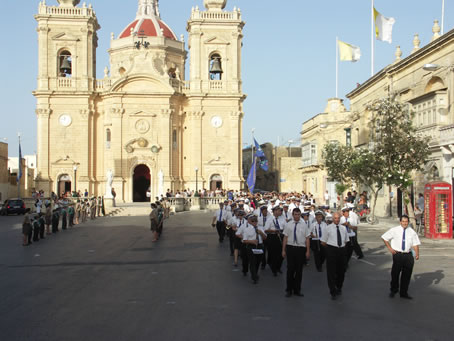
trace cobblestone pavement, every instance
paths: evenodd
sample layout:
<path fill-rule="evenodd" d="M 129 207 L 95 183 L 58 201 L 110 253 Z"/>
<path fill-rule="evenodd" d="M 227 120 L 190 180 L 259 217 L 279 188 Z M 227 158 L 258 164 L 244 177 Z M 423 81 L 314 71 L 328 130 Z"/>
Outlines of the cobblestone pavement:
<path fill-rule="evenodd" d="M 166 223 L 163 238 L 159 243 L 153 243 L 146 216 L 102 218 L 70 230 L 61 232 L 28 247 L 21 247 L 21 217 L 0 217 L 0 340 L 213 340 L 390 340 L 453 340 L 450 326 L 454 295 L 453 262 L 453 241 L 423 241 L 420 261 L 416 263 L 410 293 L 415 299 L 410 301 L 388 298 L 391 258 L 380 239 L 386 226 L 362 226 L 359 238 L 366 255 L 364 260 L 352 259 L 346 278 L 343 296 L 337 301 L 330 300 L 325 273 L 315 272 L 313 261 L 304 269 L 303 282 L 304 298 L 284 298 L 285 274 L 275 278 L 268 269 L 261 272 L 260 284 L 254 285 L 233 266 L 227 244 L 218 245 L 216 234 L 209 224 L 211 213 L 189 212 L 173 216 Z"/>

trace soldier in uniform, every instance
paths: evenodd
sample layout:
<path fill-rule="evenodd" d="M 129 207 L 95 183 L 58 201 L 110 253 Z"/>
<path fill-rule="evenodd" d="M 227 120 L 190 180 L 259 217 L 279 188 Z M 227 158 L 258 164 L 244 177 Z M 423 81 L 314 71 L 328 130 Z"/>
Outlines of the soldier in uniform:
<path fill-rule="evenodd" d="M 67 214 L 66 207 L 62 206 L 61 209 L 60 213 L 62 218 L 62 230 L 66 230 L 67 228 Z"/>
<path fill-rule="evenodd" d="M 56 233 L 59 232 L 58 225 L 59 227 L 59 222 L 60 218 L 59 209 L 54 209 L 52 216 L 52 233 Z"/>

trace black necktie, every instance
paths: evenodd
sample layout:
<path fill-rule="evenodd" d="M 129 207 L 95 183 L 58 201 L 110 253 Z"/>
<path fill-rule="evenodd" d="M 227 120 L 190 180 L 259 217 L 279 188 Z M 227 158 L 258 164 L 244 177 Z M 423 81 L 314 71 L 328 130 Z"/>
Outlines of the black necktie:
<path fill-rule="evenodd" d="M 338 224 L 336 227 L 337 227 L 337 241 L 338 247 L 341 247 L 342 245 L 342 240 Z"/>

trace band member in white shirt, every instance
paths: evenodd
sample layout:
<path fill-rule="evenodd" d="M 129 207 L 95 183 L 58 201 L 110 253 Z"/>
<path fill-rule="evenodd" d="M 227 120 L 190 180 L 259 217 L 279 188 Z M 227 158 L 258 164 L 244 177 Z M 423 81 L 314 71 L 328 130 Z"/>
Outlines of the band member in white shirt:
<path fill-rule="evenodd" d="M 268 237 L 266 241 L 267 248 L 268 252 L 268 260 L 267 262 L 272 270 L 273 276 L 277 276 L 277 272 L 281 273 L 282 257 L 282 242 L 280 234 L 284 227 L 286 223 L 285 219 L 282 215 L 282 209 L 278 206 L 273 207 L 273 217 L 268 219 L 265 225 L 265 231 Z"/>
<path fill-rule="evenodd" d="M 292 211 L 293 221 L 287 223 L 284 228 L 284 238 L 282 248 L 282 257 L 287 259 L 287 278 L 286 297 L 291 297 L 293 293 L 297 296 L 304 296 L 301 291 L 303 268 L 305 261 L 310 258 L 310 231 L 306 224 L 301 217 L 301 212 L 297 207 Z"/>
<path fill-rule="evenodd" d="M 291 212 L 289 210 L 289 204 L 285 204 L 284 203 L 283 208 L 282 216 L 285 218 L 286 222 L 289 222 L 292 218 Z"/>
<path fill-rule="evenodd" d="M 258 271 L 259 264 L 261 260 L 263 249 L 263 244 L 265 239 L 266 241 L 267 236 L 263 228 L 258 226 L 258 221 L 257 216 L 252 214 L 247 217 L 248 222 L 245 226 L 237 231 L 237 235 L 242 239 L 242 241 L 246 255 L 245 259 L 243 259 L 243 273 L 247 274 L 248 266 L 251 273 L 251 277 L 254 284 L 257 284 L 258 280 L 259 280 Z"/>
<path fill-rule="evenodd" d="M 235 217 L 234 212 L 236 208 L 236 203 L 234 203 L 230 206 L 228 205 L 224 206 L 227 208 L 225 210 L 227 215 L 226 226 L 226 234 L 229 239 L 230 256 L 234 256 L 234 243 L 236 238 L 235 236 L 235 232 L 232 227 L 233 218 Z"/>
<path fill-rule="evenodd" d="M 340 224 L 346 227 L 349 238 L 349 241 L 346 246 L 347 254 L 347 268 L 353 252 L 353 247 L 352 243 L 351 238 L 355 236 L 355 230 L 358 227 L 351 224 L 351 219 L 349 216 L 349 208 L 345 206 L 342 210 L 342 216 L 340 220 Z"/>
<path fill-rule="evenodd" d="M 326 247 L 326 253 L 327 273 L 328 285 L 332 299 L 335 300 L 338 296 L 342 294 L 342 289 L 344 281 L 346 268 L 346 259 L 347 255 L 346 250 L 346 245 L 349 241 L 347 230 L 345 226 L 340 224 L 341 217 L 340 213 L 333 213 L 333 223 L 326 228 L 326 233 L 321 238 L 321 242 L 324 247 Z"/>
<path fill-rule="evenodd" d="M 213 217 L 212 223 L 212 227 L 216 227 L 219 237 L 219 243 L 223 243 L 225 237 L 226 231 L 226 222 L 228 218 L 228 213 L 224 208 L 224 203 L 220 201 L 219 206 L 220 208 L 216 211 Z"/>
<path fill-rule="evenodd" d="M 258 226 L 264 230 L 265 225 L 267 221 L 271 218 L 268 210 L 268 206 L 264 205 L 259 208 L 260 210 L 260 216 L 258 216 Z M 263 249 L 264 253 L 262 258 L 261 256 L 261 268 L 264 269 L 266 268 L 267 260 L 267 243 L 264 243 L 264 247 Z"/>
<path fill-rule="evenodd" d="M 382 235 L 385 245 L 393 256 L 393 263 L 391 273 L 391 282 L 390 297 L 393 298 L 398 291 L 401 298 L 412 299 L 412 297 L 408 295 L 408 290 L 414 265 L 414 259 L 419 260 L 419 245 L 421 244 L 417 233 L 409 226 L 409 216 L 403 215 L 400 219 L 400 226 L 392 228 Z M 413 258 L 412 250 L 415 253 Z"/>
<path fill-rule="evenodd" d="M 364 255 L 360 245 L 359 246 L 358 237 L 358 226 L 360 222 L 358 215 L 354 212 L 353 207 L 354 209 L 354 205 L 350 204 L 347 204 L 347 207 L 349 207 L 349 222 L 353 231 L 354 235 L 353 234 L 350 238 L 351 244 L 353 250 L 359 259 L 365 258 L 364 257 Z M 351 258 L 351 253 L 350 256 Z"/>
<path fill-rule="evenodd" d="M 311 248 L 313 252 L 314 256 L 315 265 L 318 272 L 322 272 L 322 267 L 325 260 L 325 248 L 321 244 L 320 239 L 326 232 L 327 225 L 324 221 L 324 213 L 321 211 L 315 211 L 315 221 L 311 223 Z"/>

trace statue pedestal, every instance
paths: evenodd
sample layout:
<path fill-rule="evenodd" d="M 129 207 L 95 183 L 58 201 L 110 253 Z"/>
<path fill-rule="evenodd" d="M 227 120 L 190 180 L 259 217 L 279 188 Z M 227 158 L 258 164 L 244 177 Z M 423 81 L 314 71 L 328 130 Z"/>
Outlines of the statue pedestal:
<path fill-rule="evenodd" d="M 104 198 L 104 205 L 106 209 L 110 209 L 111 208 L 116 207 L 115 202 L 116 201 L 112 198 Z"/>

